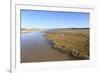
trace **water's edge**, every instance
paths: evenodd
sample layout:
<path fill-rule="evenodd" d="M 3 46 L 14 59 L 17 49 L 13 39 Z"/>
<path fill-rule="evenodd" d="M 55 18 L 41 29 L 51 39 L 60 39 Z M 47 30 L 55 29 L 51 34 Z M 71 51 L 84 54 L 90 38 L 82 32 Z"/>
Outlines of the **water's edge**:
<path fill-rule="evenodd" d="M 46 40 L 46 38 L 42 35 L 45 33 L 39 32 L 30 32 L 32 33 L 27 33 L 21 34 L 21 61 L 22 63 L 29 62 L 37 62 L 52 61 L 61 61 L 70 60 L 74 60 L 74 58 L 70 56 L 60 52 L 57 50 L 53 48 L 52 47 L 49 43 L 47 38 Z"/>

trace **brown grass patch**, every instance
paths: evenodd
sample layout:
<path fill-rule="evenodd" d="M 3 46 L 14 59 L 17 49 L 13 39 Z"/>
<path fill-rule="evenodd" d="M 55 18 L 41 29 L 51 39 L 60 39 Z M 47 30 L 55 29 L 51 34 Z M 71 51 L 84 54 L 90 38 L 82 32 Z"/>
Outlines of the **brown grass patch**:
<path fill-rule="evenodd" d="M 53 46 L 53 48 L 57 49 L 62 52 L 66 53 L 78 58 L 83 59 L 89 59 L 89 31 L 80 31 L 82 30 L 77 31 L 73 30 L 73 31 L 59 32 L 47 32 L 45 35 L 45 37 L 49 40 L 53 42 L 51 43 L 55 43 L 51 46 Z"/>

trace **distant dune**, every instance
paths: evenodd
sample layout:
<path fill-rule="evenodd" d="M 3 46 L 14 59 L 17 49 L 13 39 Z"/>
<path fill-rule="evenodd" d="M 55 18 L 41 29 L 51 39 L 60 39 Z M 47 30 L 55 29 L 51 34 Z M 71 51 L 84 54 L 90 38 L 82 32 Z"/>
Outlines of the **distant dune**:
<path fill-rule="evenodd" d="M 41 29 L 29 28 L 31 29 L 21 28 L 21 33 L 25 33 L 34 32 L 41 31 Z"/>

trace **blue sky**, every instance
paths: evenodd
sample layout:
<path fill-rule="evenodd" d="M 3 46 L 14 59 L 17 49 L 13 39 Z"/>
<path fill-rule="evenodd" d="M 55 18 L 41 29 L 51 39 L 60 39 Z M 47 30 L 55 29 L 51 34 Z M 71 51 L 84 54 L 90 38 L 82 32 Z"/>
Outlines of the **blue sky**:
<path fill-rule="evenodd" d="M 89 28 L 89 23 L 90 25 L 89 21 L 89 17 L 90 17 L 89 13 L 84 13 L 80 12 L 82 13 L 78 12 L 58 12 L 48 11 L 34 10 L 21 10 L 21 28 Z"/>

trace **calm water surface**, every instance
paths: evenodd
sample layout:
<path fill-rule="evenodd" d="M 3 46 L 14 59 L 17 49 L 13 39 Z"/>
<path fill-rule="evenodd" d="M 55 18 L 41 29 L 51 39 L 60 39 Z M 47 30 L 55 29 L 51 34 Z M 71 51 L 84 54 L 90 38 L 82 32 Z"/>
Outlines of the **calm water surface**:
<path fill-rule="evenodd" d="M 43 33 L 41 32 L 33 32 L 29 33 L 25 33 L 21 35 L 21 61 L 22 63 L 27 62 L 38 62 L 53 61 L 57 61 L 68 60 L 72 60 L 75 58 L 73 58 L 68 55 L 66 55 L 62 53 L 57 50 L 53 49 L 48 42 L 48 40 L 47 39 L 43 37 Z"/>

